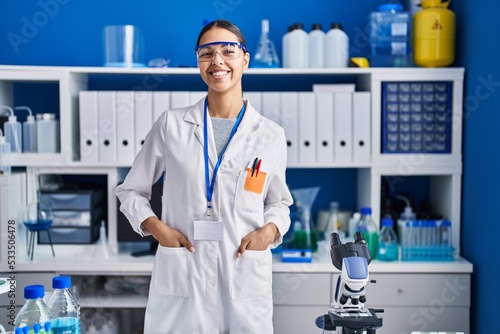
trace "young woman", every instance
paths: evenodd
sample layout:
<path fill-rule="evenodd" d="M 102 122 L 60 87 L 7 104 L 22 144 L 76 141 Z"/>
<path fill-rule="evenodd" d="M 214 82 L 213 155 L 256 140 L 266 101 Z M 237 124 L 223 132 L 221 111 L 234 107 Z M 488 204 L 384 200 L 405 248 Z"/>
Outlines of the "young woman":
<path fill-rule="evenodd" d="M 120 208 L 136 231 L 143 235 L 151 235 L 160 242 L 155 258 L 145 320 L 145 333 L 260 333 L 272 333 L 272 260 L 270 248 L 278 246 L 290 226 L 289 211 L 292 199 L 285 180 L 286 158 L 286 143 L 283 128 L 260 115 L 242 95 L 242 74 L 248 67 L 250 59 L 243 35 L 237 27 L 228 21 L 220 20 L 209 23 L 200 33 L 195 50 L 201 75 L 208 87 L 208 95 L 193 106 L 166 111 L 155 123 L 124 182 L 115 191 L 121 202 Z M 150 207 L 151 186 L 163 175 L 162 217 L 156 217 Z"/>

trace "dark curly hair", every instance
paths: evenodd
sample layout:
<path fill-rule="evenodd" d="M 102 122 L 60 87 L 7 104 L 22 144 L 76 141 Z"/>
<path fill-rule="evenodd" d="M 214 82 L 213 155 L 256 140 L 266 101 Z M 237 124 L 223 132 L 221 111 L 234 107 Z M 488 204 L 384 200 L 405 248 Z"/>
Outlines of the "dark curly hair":
<path fill-rule="evenodd" d="M 219 27 L 220 28 L 225 29 L 233 33 L 237 36 L 239 42 L 242 43 L 247 49 L 246 42 L 246 41 L 241 31 L 237 26 L 230 22 L 226 20 L 216 20 L 211 22 L 204 26 L 202 30 L 200 31 L 196 44 L 197 47 L 199 44 L 201 39 L 206 32 L 215 27 Z"/>

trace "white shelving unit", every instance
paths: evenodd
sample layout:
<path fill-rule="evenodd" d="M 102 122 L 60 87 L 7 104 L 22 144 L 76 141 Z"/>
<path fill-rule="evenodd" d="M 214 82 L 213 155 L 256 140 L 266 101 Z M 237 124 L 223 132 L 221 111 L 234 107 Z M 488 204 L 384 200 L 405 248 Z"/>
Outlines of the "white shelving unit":
<path fill-rule="evenodd" d="M 342 69 L 248 69 L 244 76 L 253 76 L 252 80 L 265 80 L 270 76 L 280 79 L 286 88 L 288 76 L 314 76 L 334 82 L 339 78 L 348 78 L 349 82 L 355 82 L 358 90 L 371 92 L 371 162 L 362 164 L 349 163 L 319 164 L 292 164 L 288 168 L 351 168 L 357 170 L 357 206 L 371 206 L 375 217 L 380 216 L 380 200 L 383 177 L 391 177 L 396 181 L 400 178 L 423 176 L 429 177 L 430 189 L 430 199 L 437 210 L 451 220 L 453 225 L 453 245 L 460 253 L 462 150 L 462 109 L 464 69 L 459 68 L 424 69 L 420 68 L 346 68 Z M 107 181 L 108 199 L 108 239 L 113 250 L 118 251 L 117 232 L 117 208 L 114 190 L 129 164 L 108 163 L 86 164 L 79 162 L 78 111 L 78 97 L 79 91 L 88 89 L 90 76 L 118 77 L 124 76 L 140 78 L 142 84 L 141 89 L 153 90 L 157 83 L 172 80 L 179 76 L 197 79 L 199 75 L 198 68 L 129 68 L 21 66 L 0 66 L 0 104 L 12 105 L 16 82 L 49 83 L 58 84 L 61 152 L 53 154 L 15 154 L 12 158 L 14 166 L 26 169 L 28 202 L 34 199 L 38 174 L 106 175 Z M 386 154 L 381 152 L 381 135 L 382 117 L 381 84 L 390 81 L 421 82 L 428 81 L 452 81 L 452 112 L 453 116 L 451 154 Z M 20 255 L 16 268 L 19 272 L 58 273 L 81 275 L 97 274 L 104 275 L 126 275 L 131 274 L 148 275 L 152 267 L 152 258 L 136 259 L 127 254 L 119 253 L 107 259 L 83 255 L 86 249 L 82 246 L 58 246 L 53 259 L 46 246 L 37 245 L 34 262 Z M 422 262 L 412 263 L 398 262 L 390 264 L 372 263 L 369 271 L 381 274 L 407 275 L 412 274 L 432 277 L 436 274 L 458 274 L 468 276 L 472 271 L 472 265 L 464 260 L 454 263 L 439 264 Z M 330 282 L 332 273 L 336 274 L 336 270 L 329 264 L 317 264 L 292 266 L 275 262 L 274 271 L 281 274 L 323 273 L 325 282 Z M 114 300 L 108 307 L 143 307 L 146 301 L 127 295 Z M 288 315 L 289 304 L 278 305 L 277 314 Z M 99 306 L 89 297 L 83 297 L 82 302 L 89 307 Z M 314 314 L 323 307 L 316 300 L 309 311 Z M 465 303 L 462 307 L 460 315 L 467 313 L 469 305 Z M 7 271 L 5 263 L 0 263 L 0 272 Z M 5 230 L 5 221 L 0 221 L 0 229 Z"/>

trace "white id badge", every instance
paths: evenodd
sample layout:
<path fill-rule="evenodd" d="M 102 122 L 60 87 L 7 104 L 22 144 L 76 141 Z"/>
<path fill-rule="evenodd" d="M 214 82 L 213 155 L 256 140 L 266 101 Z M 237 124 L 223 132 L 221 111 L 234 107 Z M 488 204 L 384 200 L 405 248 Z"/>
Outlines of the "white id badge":
<path fill-rule="evenodd" d="M 196 216 L 193 218 L 194 226 L 194 240 L 217 241 L 223 241 L 223 221 L 215 216 L 207 216 L 204 214 L 202 215 Z"/>

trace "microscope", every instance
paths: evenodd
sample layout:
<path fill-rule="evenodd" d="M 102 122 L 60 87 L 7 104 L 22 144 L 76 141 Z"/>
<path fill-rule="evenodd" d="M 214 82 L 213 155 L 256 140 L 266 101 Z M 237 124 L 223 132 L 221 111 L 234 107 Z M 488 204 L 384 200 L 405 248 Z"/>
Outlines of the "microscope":
<path fill-rule="evenodd" d="M 321 316 L 316 319 L 316 326 L 322 329 L 332 331 L 337 334 L 375 334 L 377 329 L 382 327 L 382 318 L 379 318 L 376 313 L 384 313 L 382 309 L 365 308 L 364 303 L 366 302 L 365 287 L 367 283 L 377 283 L 369 278 L 368 266 L 371 261 L 370 252 L 365 240 L 360 232 L 356 232 L 354 236 L 354 242 L 341 243 L 339 235 L 335 233 L 330 234 L 330 240 L 331 248 L 330 252 L 333 265 L 341 271 L 337 281 L 333 302 L 330 307 L 327 314 Z"/>

